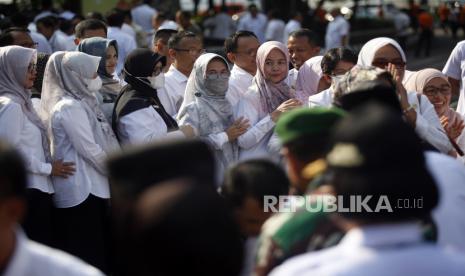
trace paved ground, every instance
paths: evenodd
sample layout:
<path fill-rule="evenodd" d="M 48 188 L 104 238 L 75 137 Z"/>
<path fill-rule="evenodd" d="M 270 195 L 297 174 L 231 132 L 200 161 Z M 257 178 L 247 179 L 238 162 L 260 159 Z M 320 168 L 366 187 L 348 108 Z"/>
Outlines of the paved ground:
<path fill-rule="evenodd" d="M 455 46 L 463 37 L 459 36 L 459 39 L 455 40 L 451 38 L 451 36 L 446 34 L 441 30 L 436 30 L 435 35 L 433 42 L 431 51 L 431 55 L 428 57 L 421 56 L 420 58 L 413 56 L 416 48 L 416 37 L 411 37 L 409 40 L 407 52 L 408 59 L 407 66 L 407 70 L 417 70 L 430 67 L 435 68 L 442 70 L 451 52 Z"/>

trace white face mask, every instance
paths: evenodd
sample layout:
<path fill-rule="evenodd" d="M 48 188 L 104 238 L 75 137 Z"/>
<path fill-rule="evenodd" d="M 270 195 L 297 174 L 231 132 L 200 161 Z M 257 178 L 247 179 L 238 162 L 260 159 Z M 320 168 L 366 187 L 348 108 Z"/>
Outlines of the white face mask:
<path fill-rule="evenodd" d="M 148 77 L 145 79 L 149 80 L 151 87 L 155 89 L 160 89 L 164 87 L 165 80 L 164 73 L 160 73 L 158 76 L 154 76 Z"/>
<path fill-rule="evenodd" d="M 87 88 L 91 91 L 99 91 L 101 89 L 102 85 L 102 81 L 100 77 L 98 76 L 94 79 L 85 79 L 85 84 L 86 82 Z"/>
<path fill-rule="evenodd" d="M 333 87 L 337 87 L 335 86 L 343 79 L 344 75 L 345 74 L 341 75 L 331 76 L 331 84 Z"/>

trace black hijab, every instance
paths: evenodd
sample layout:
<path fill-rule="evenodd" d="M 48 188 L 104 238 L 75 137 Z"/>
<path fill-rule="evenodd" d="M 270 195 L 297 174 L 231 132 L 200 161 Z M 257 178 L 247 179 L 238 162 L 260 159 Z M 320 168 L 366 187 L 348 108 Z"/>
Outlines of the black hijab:
<path fill-rule="evenodd" d="M 138 78 L 150 77 L 156 64 L 160 62 L 165 66 L 166 64 L 166 57 L 162 56 L 147 49 L 138 48 L 132 51 L 126 58 L 124 68 L 124 80 L 128 83 L 122 89 L 116 100 L 113 112 L 112 125 L 115 132 L 117 134 L 116 127 L 121 117 L 141 109 L 151 106 L 157 111 L 165 123 L 169 131 L 177 130 L 178 128 L 177 122 L 168 114 L 161 103 L 157 94 L 157 90 L 150 86 L 150 82 L 146 79 L 140 79 Z"/>

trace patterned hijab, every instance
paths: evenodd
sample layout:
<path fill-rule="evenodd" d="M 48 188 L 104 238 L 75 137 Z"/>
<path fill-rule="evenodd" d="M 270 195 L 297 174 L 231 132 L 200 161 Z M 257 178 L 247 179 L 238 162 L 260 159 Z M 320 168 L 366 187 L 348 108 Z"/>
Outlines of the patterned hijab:
<path fill-rule="evenodd" d="M 287 100 L 291 98 L 290 88 L 286 82 L 286 78 L 276 84 L 271 81 L 267 80 L 264 72 L 265 64 L 266 59 L 270 53 L 273 49 L 277 49 L 281 51 L 284 55 L 288 65 L 289 61 L 289 55 L 287 47 L 283 43 L 275 41 L 268 41 L 260 46 L 257 52 L 256 62 L 257 64 L 257 71 L 255 76 L 253 80 L 253 84 L 257 89 L 260 95 L 261 106 L 265 112 L 270 113 L 274 111 L 280 104 Z"/>
<path fill-rule="evenodd" d="M 42 140 L 42 144 L 46 160 L 50 162 L 51 158 L 48 138 L 46 128 L 34 109 L 32 104 L 30 91 L 24 87 L 23 83 L 27 75 L 29 65 L 32 61 L 35 65 L 37 53 L 36 50 L 19 46 L 8 46 L 4 47 L 0 47 L 0 96 L 5 96 L 17 103 L 21 105 L 22 110 L 26 116 L 41 132 Z"/>

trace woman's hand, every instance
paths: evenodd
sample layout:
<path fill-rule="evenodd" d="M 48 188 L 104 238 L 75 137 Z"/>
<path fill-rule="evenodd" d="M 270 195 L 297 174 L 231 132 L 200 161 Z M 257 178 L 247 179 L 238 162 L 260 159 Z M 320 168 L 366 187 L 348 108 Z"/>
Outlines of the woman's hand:
<path fill-rule="evenodd" d="M 398 72 L 397 68 L 393 64 L 389 63 L 388 66 L 387 70 L 392 76 L 396 84 L 396 93 L 398 94 L 400 101 L 401 108 L 404 112 L 403 113 L 408 123 L 412 125 L 415 129 L 416 124 L 416 120 L 417 114 L 414 108 L 410 108 L 410 105 L 408 101 L 407 91 L 402 83 L 402 80 L 399 75 Z"/>
<path fill-rule="evenodd" d="M 245 117 L 241 117 L 235 121 L 226 131 L 226 133 L 228 137 L 229 142 L 231 142 L 235 140 L 241 135 L 246 132 L 249 127 L 250 127 L 249 120 L 244 118 Z"/>
<path fill-rule="evenodd" d="M 60 177 L 67 178 L 75 173 L 75 163 L 71 162 L 63 162 L 63 160 L 57 160 L 52 162 L 52 168 L 51 175 Z"/>
<path fill-rule="evenodd" d="M 193 128 L 189 125 L 183 125 L 179 127 L 179 130 L 183 132 L 184 136 L 187 138 L 191 138 L 195 137 L 195 133 Z"/>
<path fill-rule="evenodd" d="M 440 119 L 441 124 L 449 136 L 449 137 L 455 141 L 461 134 L 464 128 L 465 128 L 465 124 L 463 120 L 457 120 L 454 124 L 450 125 L 449 126 L 449 121 L 447 117 L 446 116 L 442 116 Z"/>
<path fill-rule="evenodd" d="M 281 114 L 291 110 L 295 108 L 303 106 L 302 105 L 302 104 L 299 100 L 295 99 L 289 99 L 281 104 L 277 109 L 270 114 L 272 120 L 276 123 L 279 118 L 281 115 Z"/>

